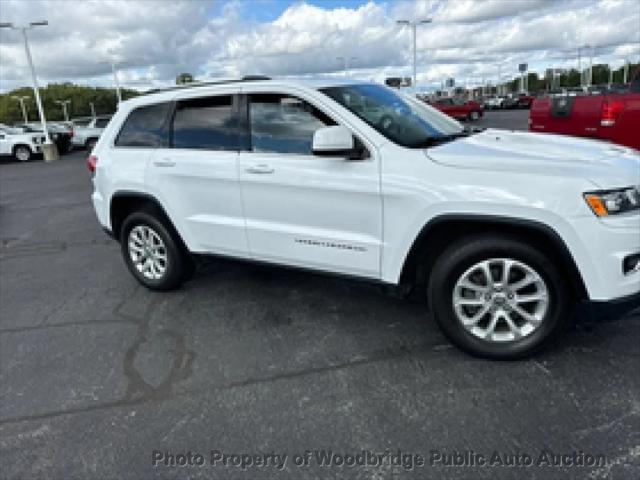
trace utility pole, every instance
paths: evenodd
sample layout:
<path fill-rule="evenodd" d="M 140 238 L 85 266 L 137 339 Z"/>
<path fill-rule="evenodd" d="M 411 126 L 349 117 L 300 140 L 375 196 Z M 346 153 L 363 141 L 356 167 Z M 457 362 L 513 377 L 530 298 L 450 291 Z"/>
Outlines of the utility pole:
<path fill-rule="evenodd" d="M 27 31 L 36 26 L 44 26 L 48 25 L 48 21 L 40 21 L 36 22 L 30 22 L 26 27 L 16 27 L 11 23 L 0 23 L 0 28 L 10 28 L 14 30 L 20 30 L 23 37 L 25 51 L 32 77 L 33 89 L 43 131 L 45 137 L 45 141 L 43 145 L 43 152 L 45 161 L 52 161 L 58 159 L 58 153 L 54 143 L 52 143 L 47 127 L 38 85 L 36 73 L 28 42 Z"/>
<path fill-rule="evenodd" d="M 403 19 L 396 22 L 399 25 L 406 26 L 410 26 L 412 30 L 412 42 L 413 48 L 412 52 L 413 60 L 413 85 L 414 89 L 417 85 L 417 55 L 416 51 L 417 47 L 417 42 L 416 38 L 417 34 L 417 26 L 431 23 L 432 19 L 431 18 L 414 21 Z"/>
<path fill-rule="evenodd" d="M 62 108 L 65 121 L 69 121 L 67 106 L 67 105 L 71 103 L 71 100 L 66 99 L 68 100 L 56 100 L 55 103 L 61 105 Z"/>
<path fill-rule="evenodd" d="M 358 58 L 354 56 L 349 57 L 343 56 L 337 56 L 336 59 L 344 62 L 343 74 L 346 78 L 348 72 L 349 64 L 350 61 L 354 61 Z"/>
<path fill-rule="evenodd" d="M 13 99 L 18 100 L 20 104 L 24 122 L 25 124 L 28 123 L 28 116 L 26 107 L 25 102 L 26 99 L 30 99 L 30 97 L 28 96 L 12 96 Z"/>

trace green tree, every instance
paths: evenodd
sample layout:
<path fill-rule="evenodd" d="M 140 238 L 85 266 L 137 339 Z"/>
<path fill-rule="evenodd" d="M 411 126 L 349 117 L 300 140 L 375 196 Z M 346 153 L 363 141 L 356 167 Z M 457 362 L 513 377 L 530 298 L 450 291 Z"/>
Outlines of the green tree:
<path fill-rule="evenodd" d="M 177 85 L 181 85 L 194 82 L 195 80 L 192 74 L 188 73 L 180 73 L 176 78 L 176 83 Z"/>
<path fill-rule="evenodd" d="M 59 121 L 64 119 L 62 108 L 54 101 L 59 100 L 71 100 L 68 109 L 69 117 L 90 116 L 91 112 L 90 103 L 93 103 L 97 114 L 110 114 L 116 111 L 117 99 L 115 90 L 110 88 L 98 88 L 81 86 L 70 83 L 61 83 L 59 84 L 50 84 L 40 90 L 46 120 Z M 34 99 L 33 90 L 28 87 L 23 87 L 4 94 L 0 94 L 0 123 L 23 123 L 23 118 L 19 102 L 12 96 L 27 96 L 31 99 L 25 101 L 29 120 L 34 122 L 39 120 L 38 114 Z M 123 100 L 136 96 L 141 93 L 130 89 L 120 89 Z"/>

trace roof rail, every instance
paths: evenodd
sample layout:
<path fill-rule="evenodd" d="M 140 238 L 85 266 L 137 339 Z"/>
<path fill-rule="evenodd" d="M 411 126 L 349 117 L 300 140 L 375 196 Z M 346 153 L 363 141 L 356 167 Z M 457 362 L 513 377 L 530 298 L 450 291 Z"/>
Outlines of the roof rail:
<path fill-rule="evenodd" d="M 211 86 L 248 81 L 271 80 L 271 77 L 260 75 L 247 75 L 240 78 L 234 78 L 208 81 L 194 82 L 162 88 L 157 88 L 146 91 L 144 94 L 150 94 L 168 91 L 177 90 L 188 88 Z"/>
<path fill-rule="evenodd" d="M 272 78 L 267 76 L 261 75 L 246 75 L 242 77 L 243 82 L 244 81 L 250 81 L 267 80 L 271 80 Z"/>

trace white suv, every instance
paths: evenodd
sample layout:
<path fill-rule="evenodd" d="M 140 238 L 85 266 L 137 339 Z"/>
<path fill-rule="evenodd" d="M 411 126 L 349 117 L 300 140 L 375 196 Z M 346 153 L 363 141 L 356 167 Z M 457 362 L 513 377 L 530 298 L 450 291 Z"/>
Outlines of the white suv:
<path fill-rule="evenodd" d="M 122 102 L 88 159 L 94 182 L 93 202 L 100 224 L 121 243 L 123 258 L 138 282 L 157 291 L 176 288 L 194 272 L 194 254 L 215 254 L 345 274 L 401 287 L 399 291 L 423 292 L 434 318 L 453 343 L 473 354 L 493 358 L 516 358 L 529 354 L 558 337 L 578 301 L 634 307 L 640 298 L 640 157 L 637 151 L 607 143 L 554 135 L 498 130 L 466 132 L 461 125 L 414 98 L 376 84 L 341 81 L 281 81 L 254 77 L 236 81 L 211 83 L 160 92 Z"/>
<path fill-rule="evenodd" d="M 41 154 L 42 148 L 45 138 L 42 134 L 34 133 L 25 133 L 22 128 L 16 128 L 0 125 L 0 155 L 10 155 L 19 161 L 24 162 L 31 160 L 34 154 Z"/>

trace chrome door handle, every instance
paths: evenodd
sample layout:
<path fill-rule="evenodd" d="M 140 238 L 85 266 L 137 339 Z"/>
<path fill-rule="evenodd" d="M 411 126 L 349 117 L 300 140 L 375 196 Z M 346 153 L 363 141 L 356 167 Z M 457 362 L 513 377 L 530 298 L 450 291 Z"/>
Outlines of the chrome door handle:
<path fill-rule="evenodd" d="M 162 167 L 171 167 L 175 166 L 175 162 L 171 160 L 167 159 L 162 159 L 164 160 L 156 160 L 153 162 L 155 166 Z"/>
<path fill-rule="evenodd" d="M 248 173 L 257 174 L 270 174 L 274 173 L 274 169 L 268 165 L 264 164 L 260 164 L 256 165 L 252 165 L 244 170 Z"/>

